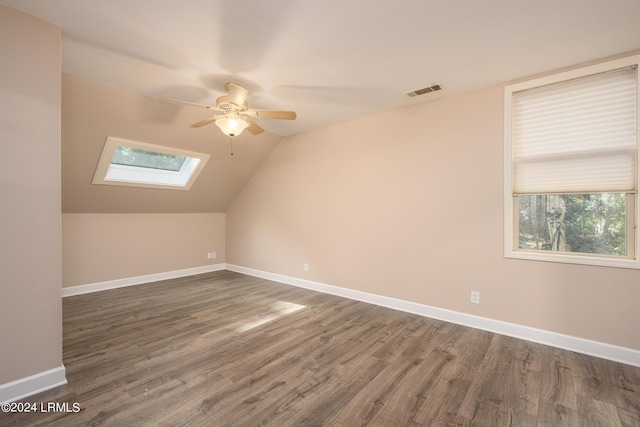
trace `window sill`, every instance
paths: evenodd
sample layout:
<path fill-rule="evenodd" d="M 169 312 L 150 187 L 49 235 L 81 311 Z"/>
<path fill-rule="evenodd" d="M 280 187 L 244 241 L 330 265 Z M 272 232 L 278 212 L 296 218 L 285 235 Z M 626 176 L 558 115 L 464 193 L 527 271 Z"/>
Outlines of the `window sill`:
<path fill-rule="evenodd" d="M 504 258 L 516 259 L 572 264 L 611 267 L 617 268 L 640 269 L 640 261 L 636 259 L 625 258 L 621 257 L 605 257 L 594 255 L 580 255 L 556 253 L 541 253 L 537 252 L 520 250 L 516 251 L 512 250 L 505 250 Z"/>

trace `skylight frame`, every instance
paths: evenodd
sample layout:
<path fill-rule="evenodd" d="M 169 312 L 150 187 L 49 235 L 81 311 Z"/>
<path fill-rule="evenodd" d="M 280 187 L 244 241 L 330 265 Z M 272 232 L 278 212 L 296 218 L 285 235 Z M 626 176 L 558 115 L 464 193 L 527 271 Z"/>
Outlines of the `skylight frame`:
<path fill-rule="evenodd" d="M 194 183 L 210 158 L 209 154 L 196 152 L 109 136 L 106 140 L 105 145 L 91 184 L 178 190 L 188 191 Z M 145 167 L 122 165 L 111 163 L 114 153 L 118 146 L 159 153 L 187 157 L 180 171 L 175 172 L 167 170 Z"/>

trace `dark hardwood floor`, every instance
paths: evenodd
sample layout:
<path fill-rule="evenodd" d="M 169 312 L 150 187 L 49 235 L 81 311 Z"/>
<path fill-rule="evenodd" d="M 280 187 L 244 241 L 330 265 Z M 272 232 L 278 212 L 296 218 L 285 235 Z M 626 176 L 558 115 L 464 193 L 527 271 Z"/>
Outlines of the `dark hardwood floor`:
<path fill-rule="evenodd" d="M 80 404 L 80 413 L 0 414 L 1 426 L 98 426 L 408 426 L 640 426 L 640 369 L 538 344 L 226 271 L 64 298 L 64 355 L 68 384 L 26 399 L 22 402 Z"/>

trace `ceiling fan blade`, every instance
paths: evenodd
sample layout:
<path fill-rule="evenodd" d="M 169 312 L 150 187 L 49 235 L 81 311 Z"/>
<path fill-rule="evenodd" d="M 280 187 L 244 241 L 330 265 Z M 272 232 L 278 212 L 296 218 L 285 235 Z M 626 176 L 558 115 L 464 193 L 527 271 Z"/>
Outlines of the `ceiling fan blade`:
<path fill-rule="evenodd" d="M 198 128 L 196 127 L 201 127 L 210 123 L 214 122 L 219 116 L 213 116 L 213 117 L 200 121 L 191 125 L 191 127 Z"/>
<path fill-rule="evenodd" d="M 290 111 L 264 110 L 251 109 L 241 113 L 247 115 L 251 117 L 271 119 L 288 120 L 295 120 L 297 116 L 296 112 Z"/>
<path fill-rule="evenodd" d="M 260 133 L 264 132 L 264 129 L 251 120 L 249 119 L 250 126 L 247 129 L 248 131 L 254 135 L 260 134 Z"/>
<path fill-rule="evenodd" d="M 226 82 L 225 87 L 228 92 L 229 101 L 236 105 L 236 106 L 241 107 L 244 105 L 248 92 L 247 90 L 231 82 Z"/>
<path fill-rule="evenodd" d="M 204 104 L 203 104 L 187 101 L 171 98 L 161 97 L 160 100 L 166 102 L 172 103 L 180 105 L 195 106 L 200 108 L 204 108 L 206 109 L 220 111 L 216 107 Z"/>

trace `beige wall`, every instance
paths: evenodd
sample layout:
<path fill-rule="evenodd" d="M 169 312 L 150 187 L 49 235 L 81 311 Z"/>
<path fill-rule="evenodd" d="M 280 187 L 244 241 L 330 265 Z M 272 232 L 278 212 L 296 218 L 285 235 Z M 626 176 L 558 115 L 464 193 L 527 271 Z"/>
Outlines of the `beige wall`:
<path fill-rule="evenodd" d="M 640 271 L 507 259 L 503 255 L 503 85 L 347 122 L 284 139 L 227 211 L 227 263 L 306 279 L 626 347 L 640 350 L 640 334 L 636 331 L 640 321 Z M 471 290 L 481 291 L 481 305 L 473 305 L 469 302 Z M 309 263 L 309 272 L 303 272 L 303 263 Z"/>
<path fill-rule="evenodd" d="M 63 287 L 82 285 L 204 266 L 225 262 L 225 213 L 194 213 L 190 214 L 62 214 L 63 234 L 62 244 L 63 250 Z M 216 259 L 207 259 L 207 252 L 216 252 Z"/>
<path fill-rule="evenodd" d="M 0 351 L 0 385 L 8 382 L 62 366 L 61 267 L 60 102 L 60 33 L 57 27 L 3 6 L 0 6 L 0 108 Z"/>

